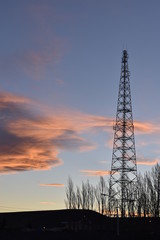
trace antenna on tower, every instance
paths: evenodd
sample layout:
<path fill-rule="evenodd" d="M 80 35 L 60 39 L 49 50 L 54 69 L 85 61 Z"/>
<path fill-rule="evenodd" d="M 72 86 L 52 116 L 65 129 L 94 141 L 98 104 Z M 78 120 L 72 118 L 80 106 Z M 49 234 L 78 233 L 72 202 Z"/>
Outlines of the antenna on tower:
<path fill-rule="evenodd" d="M 136 153 L 135 148 L 134 129 L 132 111 L 131 97 L 130 84 L 128 65 L 128 55 L 127 50 L 123 50 L 121 65 L 121 71 L 119 87 L 118 100 L 117 106 L 116 121 L 113 128 L 114 132 L 114 137 L 112 159 L 110 176 L 109 189 L 109 210 L 111 214 L 115 212 L 115 205 L 118 204 L 118 210 L 121 217 L 130 216 L 134 215 L 135 202 L 136 198 L 137 180 L 137 174 Z"/>

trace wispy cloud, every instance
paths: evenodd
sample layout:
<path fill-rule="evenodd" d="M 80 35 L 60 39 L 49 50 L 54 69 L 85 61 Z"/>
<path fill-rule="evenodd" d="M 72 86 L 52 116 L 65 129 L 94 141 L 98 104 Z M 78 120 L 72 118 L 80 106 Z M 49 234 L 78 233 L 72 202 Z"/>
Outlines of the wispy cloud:
<path fill-rule="evenodd" d="M 150 162 L 145 161 L 139 162 L 138 160 L 137 164 L 139 165 L 152 166 L 156 165 L 159 161 L 155 160 Z"/>
<path fill-rule="evenodd" d="M 81 170 L 79 171 L 87 176 L 91 176 L 95 177 L 96 176 L 103 176 L 110 175 L 110 171 L 98 170 Z"/>
<path fill-rule="evenodd" d="M 16 82 L 18 77 L 18 79 L 26 76 L 28 80 L 43 80 L 47 81 L 49 77 L 48 72 L 54 70 L 58 63 L 60 63 L 65 53 L 68 48 L 68 43 L 64 37 L 63 38 L 57 34 L 54 27 L 54 22 L 57 27 L 57 22 L 66 20 L 64 16 L 56 12 L 56 9 L 53 4 L 43 3 L 27 3 L 25 9 L 24 13 L 26 21 L 24 24 L 25 31 L 27 35 L 27 39 L 23 41 L 20 45 L 17 51 L 16 47 L 12 49 L 8 55 L 6 54 L 0 56 L 0 65 L 1 77 L 12 80 L 14 78 Z M 63 80 L 59 80 L 59 84 L 63 84 Z M 32 24 L 30 28 L 28 28 L 28 24 Z"/>
<path fill-rule="evenodd" d="M 157 123 L 145 122 L 136 121 L 134 122 L 135 130 L 137 133 L 138 134 L 149 134 L 156 133 L 160 133 L 160 125 L 156 124 Z"/>
<path fill-rule="evenodd" d="M 7 173 L 31 170 L 46 170 L 62 164 L 62 160 L 58 158 L 59 151 L 62 149 L 72 150 L 87 151 L 95 148 L 95 145 L 91 143 L 81 136 L 81 131 L 86 129 L 85 125 L 77 127 L 76 120 L 72 120 L 71 116 L 69 117 L 56 114 L 52 112 L 44 117 L 36 111 L 33 111 L 35 107 L 37 110 L 37 105 L 28 98 L 16 96 L 12 94 L 2 92 L 4 93 L 0 93 L 0 118 L 1 122 L 0 127 L 0 151 L 1 155 L 0 168 L 0 173 Z"/>
<path fill-rule="evenodd" d="M 35 26 L 36 31 L 33 32 L 33 38 L 32 42 L 36 42 L 36 46 L 29 51 L 26 51 L 22 59 L 22 67 L 24 71 L 34 79 L 38 80 L 45 79 L 44 77 L 48 69 L 48 68 L 53 69 L 57 63 L 59 63 L 63 57 L 68 47 L 66 40 L 58 35 L 55 30 L 54 26 L 58 24 L 58 22 L 62 22 L 66 21 L 67 17 L 64 13 L 57 13 L 56 7 L 53 2 L 53 4 L 49 4 L 45 2 L 41 3 L 40 2 L 36 3 L 32 3 L 28 4 L 27 10 L 28 14 L 32 20 L 32 21 Z M 58 83 L 62 85 L 64 84 L 63 80 L 58 79 Z"/>
<path fill-rule="evenodd" d="M 59 112 L 51 110 L 45 111 L 45 117 L 43 111 L 38 113 L 37 109 L 41 109 L 40 105 L 30 99 L 4 92 L 0 92 L 0 137 L 0 151 L 1 155 L 0 168 L 0 173 L 7 173 L 31 170 L 45 170 L 61 165 L 62 161 L 58 156 L 59 152 L 64 149 L 71 151 L 90 151 L 96 148 L 96 144 L 86 138 L 86 133 L 92 134 L 101 131 L 105 131 L 110 133 L 112 125 L 112 118 L 81 113 L 77 111 L 67 111 Z M 138 129 L 139 133 L 155 134 L 159 134 L 160 126 L 152 123 L 145 122 L 138 125 Z M 108 171 L 104 171 L 82 170 L 83 173 L 92 176 L 103 176 L 108 174 Z M 145 161 L 138 160 L 138 164 L 144 164 Z"/>
<path fill-rule="evenodd" d="M 99 161 L 100 164 L 105 164 L 106 166 L 107 162 L 106 160 Z"/>
<path fill-rule="evenodd" d="M 40 202 L 40 204 L 47 205 L 57 204 L 54 202 L 49 202 L 45 201 L 47 202 Z"/>
<path fill-rule="evenodd" d="M 56 183 L 48 183 L 46 184 L 40 184 L 40 186 L 45 187 L 64 187 L 64 184 Z"/>
<path fill-rule="evenodd" d="M 19 58 L 17 55 L 17 61 L 21 61 L 19 63 L 21 66 L 21 68 L 26 75 L 35 80 L 39 80 L 44 79 L 45 75 L 46 75 L 46 71 L 48 67 L 55 66 L 55 64 L 59 62 L 62 56 L 62 53 L 59 47 L 59 44 L 57 43 L 52 46 L 47 47 L 44 49 L 25 52 L 24 55 L 19 56 Z"/>
<path fill-rule="evenodd" d="M 105 144 L 109 149 L 112 149 L 113 147 L 113 136 L 111 137 L 110 138 Z"/>
<path fill-rule="evenodd" d="M 139 157 L 137 159 L 137 164 L 140 165 L 149 166 L 153 166 L 157 164 L 158 163 L 160 163 L 160 159 L 156 158 L 157 159 L 147 158 L 146 158 L 143 156 Z"/>
<path fill-rule="evenodd" d="M 18 104 L 19 103 L 24 103 L 22 104 L 26 103 L 30 103 L 33 101 L 28 98 L 21 96 L 17 96 L 11 93 L 5 92 L 0 92 L 0 104 L 1 102 L 0 108 L 2 108 L 5 104 L 12 103 L 12 104 L 14 103 Z"/>
<path fill-rule="evenodd" d="M 36 48 L 33 50 L 27 49 L 19 52 L 13 53 L 10 55 L 1 57 L 0 60 L 0 67 L 1 73 L 3 77 L 8 79 L 12 79 L 13 75 L 17 77 L 18 76 L 26 76 L 30 79 L 35 80 L 41 80 L 45 79 L 46 75 L 48 69 L 53 69 L 56 65 L 56 64 L 60 62 L 64 54 L 63 46 L 63 42 L 60 40 L 54 40 L 52 45 L 48 45 L 46 48 L 42 47 L 36 50 Z M 10 71 L 7 70 L 10 69 Z M 62 85 L 62 80 L 61 83 Z"/>

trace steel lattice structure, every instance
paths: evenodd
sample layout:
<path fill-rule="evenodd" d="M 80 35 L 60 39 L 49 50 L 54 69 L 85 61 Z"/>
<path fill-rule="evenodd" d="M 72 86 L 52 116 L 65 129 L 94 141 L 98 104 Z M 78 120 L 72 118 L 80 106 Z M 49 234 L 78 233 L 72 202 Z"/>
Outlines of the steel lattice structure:
<path fill-rule="evenodd" d="M 128 54 L 126 50 L 123 50 L 121 66 L 121 73 L 119 87 L 118 100 L 116 118 L 116 122 L 113 128 L 114 130 L 114 137 L 112 158 L 111 171 L 110 175 L 109 198 L 109 207 L 110 213 L 115 212 L 115 209 L 118 205 L 118 210 L 121 217 L 130 216 L 132 215 L 136 197 L 137 174 L 136 155 L 135 147 L 134 130 L 132 111 L 131 97 L 128 64 Z"/>

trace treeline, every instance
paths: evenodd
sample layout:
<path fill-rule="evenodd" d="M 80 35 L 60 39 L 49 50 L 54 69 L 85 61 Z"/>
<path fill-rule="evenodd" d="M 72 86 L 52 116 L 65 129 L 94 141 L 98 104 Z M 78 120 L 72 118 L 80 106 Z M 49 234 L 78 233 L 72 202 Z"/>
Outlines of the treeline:
<path fill-rule="evenodd" d="M 68 182 L 66 188 L 66 195 L 65 204 L 67 209 L 88 209 L 97 211 L 100 213 L 108 215 L 110 214 L 110 208 L 108 199 L 109 197 L 109 178 L 106 182 L 103 176 L 101 176 L 96 186 L 94 186 L 87 180 L 86 182 L 82 182 L 81 186 L 75 186 L 71 177 L 68 178 Z M 135 198 L 135 202 L 128 202 L 126 207 L 129 216 L 148 217 L 159 217 L 160 213 L 160 167 L 158 163 L 157 165 L 152 168 L 150 172 L 145 172 L 144 175 L 140 174 L 137 177 L 137 189 Z M 115 206 L 115 215 L 116 213 L 116 204 Z M 120 209 L 117 210 L 120 212 Z"/>
<path fill-rule="evenodd" d="M 87 182 L 82 182 L 82 183 L 81 187 L 77 186 L 75 187 L 71 177 L 69 177 L 66 189 L 66 197 L 65 202 L 66 208 L 71 209 L 84 209 L 97 210 L 103 214 L 106 209 L 106 199 L 101 193 L 107 194 L 108 192 L 108 187 L 103 177 L 100 177 L 99 184 L 98 182 L 97 186 L 93 186 L 92 183 L 91 185 L 88 179 Z"/>

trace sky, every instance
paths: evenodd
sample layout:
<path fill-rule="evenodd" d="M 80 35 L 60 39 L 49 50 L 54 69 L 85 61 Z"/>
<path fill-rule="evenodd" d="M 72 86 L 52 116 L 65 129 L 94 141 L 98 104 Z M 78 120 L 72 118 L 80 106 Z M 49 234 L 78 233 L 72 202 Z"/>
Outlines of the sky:
<path fill-rule="evenodd" d="M 160 113 L 159 109 L 160 97 L 159 91 L 160 87 L 160 34 L 159 27 L 160 17 L 159 12 L 160 4 L 158 0 L 151 1 L 147 0 L 64 0 L 2 0 L 0 5 L 0 121 L 0 211 L 18 211 L 56 209 L 61 209 L 65 208 L 64 200 L 68 177 L 71 177 L 75 185 L 79 186 L 88 179 L 94 186 L 98 183 L 100 175 L 107 179 L 111 167 L 113 138 L 113 124 L 115 120 L 120 76 L 122 50 L 127 49 L 129 55 L 128 64 L 129 64 L 133 114 L 135 129 L 135 137 L 138 174 L 150 171 L 155 164 L 160 162 Z"/>

